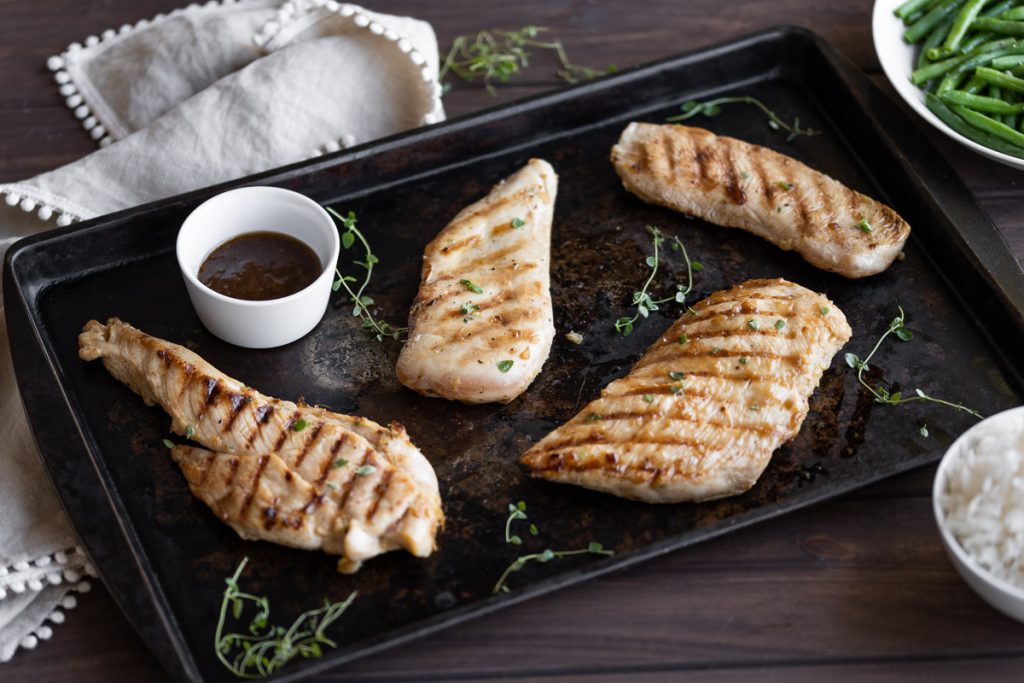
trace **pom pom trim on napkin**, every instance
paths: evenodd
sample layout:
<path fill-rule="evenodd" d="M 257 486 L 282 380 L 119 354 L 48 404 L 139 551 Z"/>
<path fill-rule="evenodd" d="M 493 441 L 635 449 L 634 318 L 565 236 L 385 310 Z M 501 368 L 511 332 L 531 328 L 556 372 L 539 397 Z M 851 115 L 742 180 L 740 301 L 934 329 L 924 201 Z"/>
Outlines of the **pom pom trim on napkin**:
<path fill-rule="evenodd" d="M 17 642 L 8 643 L 0 652 L 0 663 L 10 660 L 18 648 L 34 649 L 40 641 L 48 640 L 53 634 L 52 625 L 64 624 L 65 612 L 74 609 L 79 602 L 73 593 L 87 593 L 93 588 L 87 577 L 96 578 L 96 572 L 79 546 L 37 558 L 31 562 L 21 561 L 9 566 L 0 566 L 0 600 L 30 593 L 38 593 L 63 583 L 68 591 L 45 616 L 37 617 L 38 623 L 26 626 Z"/>
<path fill-rule="evenodd" d="M 413 46 L 412 42 L 374 19 L 359 6 L 340 3 L 335 0 L 288 0 L 278 11 L 276 18 L 266 23 L 254 36 L 254 41 L 258 46 L 266 48 L 293 22 L 305 14 L 318 9 L 322 9 L 352 20 L 355 26 L 395 43 L 400 51 L 407 56 L 418 69 L 423 80 L 430 90 L 431 96 L 431 110 L 423 116 L 421 125 L 428 125 L 436 123 L 444 119 L 443 106 L 441 100 L 443 88 L 435 73 L 428 65 L 427 58 Z M 324 149 L 334 151 L 328 142 Z"/>
<path fill-rule="evenodd" d="M 81 42 L 73 42 L 60 54 L 51 56 L 46 62 L 47 68 L 54 72 L 54 79 L 58 85 L 58 92 L 65 98 L 65 104 L 82 123 L 83 127 L 102 148 L 110 144 L 115 140 L 108 134 L 107 127 L 94 112 L 93 107 L 79 88 L 66 68 L 68 61 L 84 48 L 92 47 L 150 26 L 167 18 L 177 16 L 188 10 L 212 9 L 240 3 L 244 0 L 211 0 L 202 6 L 196 3 L 164 13 L 159 13 L 150 19 L 141 19 L 133 25 L 125 24 L 116 30 L 108 29 L 98 35 L 91 35 Z"/>
<path fill-rule="evenodd" d="M 356 27 L 394 43 L 418 70 L 431 95 L 431 110 L 424 115 L 420 125 L 429 125 L 443 120 L 442 87 L 426 58 L 407 38 L 386 27 L 357 5 L 339 3 L 335 0 L 288 0 L 279 9 L 275 18 L 267 22 L 252 38 L 257 46 L 266 49 L 293 21 L 316 10 L 325 10 L 351 20 Z M 186 11 L 209 10 L 242 3 L 246 0 L 211 0 L 204 5 L 195 3 L 132 24 L 125 24 L 116 30 L 110 28 L 99 35 L 90 35 L 84 41 L 71 43 L 62 53 L 50 57 L 45 64 L 52 72 L 67 106 L 101 148 L 116 141 L 109 129 L 67 69 L 67 64 L 83 50 L 151 26 L 165 19 L 177 16 Z M 0 195 L 9 207 L 17 206 L 27 213 L 35 212 L 40 220 L 48 221 L 55 217 L 56 226 L 63 227 L 79 221 L 86 212 L 77 213 L 62 200 L 63 208 L 27 188 L 20 188 L 14 183 L 0 189 Z M 339 151 L 358 143 L 352 135 L 346 134 L 311 151 L 307 158 L 313 158 Z"/>

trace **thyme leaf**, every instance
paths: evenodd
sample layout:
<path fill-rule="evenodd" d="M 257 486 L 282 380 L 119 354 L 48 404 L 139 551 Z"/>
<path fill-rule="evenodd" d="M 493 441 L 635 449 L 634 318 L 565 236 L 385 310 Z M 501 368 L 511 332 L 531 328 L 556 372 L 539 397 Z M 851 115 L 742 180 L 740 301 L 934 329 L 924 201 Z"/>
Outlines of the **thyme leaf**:
<path fill-rule="evenodd" d="M 635 324 L 641 317 L 646 318 L 650 312 L 658 310 L 660 305 L 671 302 L 684 303 L 693 288 L 693 271 L 703 270 L 703 265 L 690 259 L 682 242 L 676 235 L 671 237 L 671 250 L 681 252 L 687 268 L 687 284 L 675 284 L 676 290 L 673 295 L 656 299 L 650 294 L 649 290 L 659 269 L 661 248 L 667 238 L 657 227 L 648 225 L 645 230 L 652 236 L 653 254 L 645 257 L 645 263 L 651 270 L 640 291 L 634 291 L 631 303 L 637 307 L 637 312 L 632 316 L 624 316 L 617 319 L 614 324 L 614 328 L 623 337 L 630 336 Z"/>
<path fill-rule="evenodd" d="M 518 571 L 531 562 L 546 563 L 552 560 L 570 556 L 588 554 L 610 556 L 614 555 L 614 551 L 605 549 L 599 542 L 590 542 L 586 548 L 566 550 L 554 550 L 547 548 L 542 551 L 519 556 L 512 561 L 504 571 L 493 588 L 492 593 L 496 595 L 511 592 L 507 582 L 511 575 Z M 523 544 L 523 537 L 512 533 L 512 525 L 514 521 L 527 519 L 525 502 L 520 500 L 517 504 L 509 503 L 508 508 L 509 513 L 505 525 L 505 543 L 518 546 Z M 531 536 L 537 536 L 539 531 L 536 525 L 531 523 L 528 528 Z"/>
<path fill-rule="evenodd" d="M 575 64 L 570 61 L 561 40 L 543 40 L 538 37 L 548 28 L 529 25 L 516 30 L 491 29 L 458 36 L 453 41 L 447 55 L 443 56 L 438 80 L 442 82 L 450 72 L 467 82 L 482 82 L 491 95 L 497 94 L 494 87 L 495 81 L 503 83 L 529 66 L 530 53 L 527 48 L 543 49 L 554 52 L 560 63 L 557 76 L 570 84 L 592 79 L 608 73 L 614 73 L 617 69 L 611 65 L 603 71 Z M 443 92 L 447 92 L 451 85 L 445 82 Z"/>
<path fill-rule="evenodd" d="M 913 339 L 913 334 L 905 325 L 905 314 L 902 307 L 897 306 L 898 316 L 891 321 L 885 331 L 877 341 L 869 354 L 863 359 L 852 353 L 845 353 L 844 358 L 848 366 L 857 371 L 857 380 L 874 398 L 876 403 L 895 406 L 916 401 L 924 401 L 946 406 L 969 414 L 979 419 L 984 418 L 979 412 L 963 405 L 927 395 L 924 391 L 919 388 L 915 389 L 915 395 L 903 397 L 901 390 L 893 391 L 892 388 L 880 383 L 873 387 L 864 378 L 864 373 L 870 369 L 870 363 L 886 338 L 893 334 L 904 343 Z"/>
<path fill-rule="evenodd" d="M 304 612 L 287 628 L 270 624 L 270 607 L 268 598 L 242 592 L 238 581 L 249 559 L 244 557 L 232 577 L 225 580 L 226 585 L 214 638 L 215 653 L 220 662 L 237 677 L 248 679 L 263 678 L 271 675 L 296 657 L 315 658 L 322 656 L 324 647 L 334 649 L 338 645 L 325 634 L 326 629 L 339 619 L 352 603 L 358 593 L 353 592 L 343 601 L 333 603 L 325 599 L 322 607 Z M 234 620 L 241 623 L 247 607 L 256 609 L 248 624 L 234 632 L 228 632 L 227 618 L 229 609 Z"/>
<path fill-rule="evenodd" d="M 687 101 L 681 107 L 683 113 L 666 119 L 669 123 L 680 123 L 701 114 L 710 117 L 718 115 L 721 110 L 721 105 L 730 104 L 748 104 L 756 106 L 767 116 L 769 127 L 775 130 L 781 130 L 788 133 L 787 141 L 791 141 L 798 136 L 811 136 L 818 135 L 820 131 L 813 129 L 801 127 L 799 117 L 795 118 L 792 124 L 788 124 L 762 102 L 752 96 L 740 96 L 738 97 L 723 97 L 703 102 L 693 101 Z"/>
<path fill-rule="evenodd" d="M 353 263 L 365 270 L 364 279 L 357 288 L 353 289 L 352 284 L 358 280 L 351 276 L 342 276 L 340 271 L 336 270 L 337 277 L 332 286 L 334 291 L 344 288 L 354 306 L 352 315 L 361 319 L 361 326 L 371 332 L 381 342 L 385 337 L 398 340 L 409 331 L 407 327 L 396 327 L 387 322 L 376 319 L 368 308 L 374 304 L 374 300 L 364 293 L 372 278 L 374 266 L 380 261 L 374 253 L 364 235 L 358 230 L 356 214 L 350 210 L 345 217 L 332 208 L 324 207 L 345 230 L 342 234 L 342 246 L 348 251 L 358 240 L 365 251 L 364 261 L 354 260 Z"/>

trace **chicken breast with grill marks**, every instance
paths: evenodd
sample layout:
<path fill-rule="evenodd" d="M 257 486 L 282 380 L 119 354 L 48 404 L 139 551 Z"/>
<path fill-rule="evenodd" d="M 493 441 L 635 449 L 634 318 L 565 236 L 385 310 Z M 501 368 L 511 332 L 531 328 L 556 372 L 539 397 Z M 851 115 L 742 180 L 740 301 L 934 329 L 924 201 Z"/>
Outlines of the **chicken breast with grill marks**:
<path fill-rule="evenodd" d="M 300 549 L 317 549 L 345 557 L 343 569 L 351 570 L 364 560 L 394 549 L 405 548 L 416 554 L 429 554 L 433 546 L 421 547 L 421 543 L 431 532 L 427 518 L 402 519 L 408 509 L 408 500 L 416 495 L 414 482 L 405 478 L 395 478 L 393 468 L 374 452 L 362 467 L 374 470 L 362 475 L 349 468 L 339 468 L 339 475 L 331 477 L 327 486 L 316 486 L 299 476 L 277 455 L 246 456 L 213 452 L 193 446 L 177 445 L 172 450 L 172 458 L 181 468 L 193 494 L 208 505 L 218 517 L 246 540 L 265 540 Z"/>
<path fill-rule="evenodd" d="M 558 176 L 547 162 L 533 158 L 526 166 L 493 188 L 486 197 L 461 211 L 426 248 L 420 288 L 409 315 L 410 334 L 398 360 L 397 377 L 402 384 L 422 394 L 473 403 L 510 402 L 528 388 L 549 355 L 554 331 L 549 275 L 551 231 Z"/>
<path fill-rule="evenodd" d="M 552 432 L 521 457 L 536 476 L 643 501 L 661 503 L 710 500 L 740 493 L 752 487 L 767 465 L 773 452 L 797 434 L 808 411 L 808 399 L 833 358 L 852 333 L 842 312 L 825 297 L 793 283 L 777 280 L 752 280 L 709 296 L 680 318 L 645 354 L 626 376 L 609 384 L 598 397 L 567 423 Z"/>
<path fill-rule="evenodd" d="M 436 533 L 443 520 L 438 484 L 434 470 L 397 422 L 386 428 L 368 419 L 337 414 L 327 410 L 267 397 L 220 372 L 191 350 L 148 335 L 114 318 L 105 325 L 91 320 L 79 337 L 79 356 L 86 360 L 102 359 L 106 368 L 150 404 L 159 404 L 172 418 L 171 429 L 212 451 L 210 457 L 223 455 L 253 476 L 233 478 L 229 486 L 216 477 L 197 485 L 188 477 L 194 493 L 204 500 L 271 500 L 298 492 L 332 502 L 341 515 L 330 515 L 336 539 L 320 539 L 324 550 L 345 549 L 344 566 L 353 570 L 363 560 L 390 549 L 403 548 L 418 556 L 427 556 L 434 550 Z M 280 540 L 291 533 L 290 528 L 245 526 L 247 537 L 266 538 L 298 547 L 310 547 L 298 528 L 290 542 Z M 247 507 L 229 515 L 236 530 L 251 523 L 251 514 L 267 514 L 272 505 L 263 505 L 254 513 Z M 184 468 L 189 462 L 195 471 L 198 454 L 179 450 L 178 462 Z M 285 479 L 281 466 L 293 479 Z M 269 498 L 260 493 L 269 487 Z M 253 466 L 258 459 L 265 467 Z"/>
<path fill-rule="evenodd" d="M 909 235 L 911 227 L 890 207 L 858 192 L 792 158 L 769 149 L 689 126 L 630 123 L 611 152 L 611 161 L 627 189 L 645 201 L 680 211 L 722 226 L 742 228 L 786 250 L 795 250 L 813 266 L 854 279 L 884 272 L 899 255 Z"/>

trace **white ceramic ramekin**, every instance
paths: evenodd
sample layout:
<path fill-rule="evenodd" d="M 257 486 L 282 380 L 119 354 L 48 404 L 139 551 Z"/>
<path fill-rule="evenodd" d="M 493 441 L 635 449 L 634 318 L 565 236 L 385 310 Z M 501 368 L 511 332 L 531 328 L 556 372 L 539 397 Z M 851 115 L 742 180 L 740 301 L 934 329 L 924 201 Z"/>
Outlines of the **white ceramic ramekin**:
<path fill-rule="evenodd" d="M 215 196 L 201 204 L 186 218 L 178 234 L 176 246 L 177 259 L 192 303 L 203 325 L 216 336 L 234 345 L 249 348 L 272 348 L 295 341 L 311 331 L 322 318 L 327 308 L 340 249 L 339 233 L 333 221 L 323 208 L 306 196 L 281 188 L 256 186 L 231 190 Z M 320 259 L 322 271 L 316 280 L 303 290 L 283 298 L 263 301 L 248 301 L 225 296 L 202 284 L 198 278 L 198 271 L 205 258 L 218 246 L 240 234 L 260 231 L 279 232 L 293 237 L 308 245 Z"/>

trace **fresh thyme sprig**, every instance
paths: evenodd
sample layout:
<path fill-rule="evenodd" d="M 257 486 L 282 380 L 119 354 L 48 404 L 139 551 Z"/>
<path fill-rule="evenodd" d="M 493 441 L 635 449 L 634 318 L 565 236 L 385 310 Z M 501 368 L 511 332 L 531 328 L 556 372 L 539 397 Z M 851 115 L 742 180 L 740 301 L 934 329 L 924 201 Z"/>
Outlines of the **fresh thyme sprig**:
<path fill-rule="evenodd" d="M 586 548 L 556 551 L 549 548 L 537 553 L 522 555 L 509 564 L 502 574 L 492 590 L 493 594 L 499 594 L 511 592 L 507 582 L 511 574 L 520 570 L 530 562 L 546 563 L 552 560 L 577 555 L 588 554 L 610 556 L 614 555 L 614 551 L 604 549 L 601 543 L 591 542 Z M 513 533 L 511 528 L 514 521 L 528 519 L 526 512 L 526 505 L 523 500 L 516 503 L 509 503 L 508 507 L 509 513 L 505 526 L 505 543 L 515 545 L 521 545 L 523 541 L 521 537 Z M 535 524 L 531 523 L 528 530 L 532 536 L 537 536 L 539 532 Z"/>
<path fill-rule="evenodd" d="M 237 677 L 248 679 L 262 678 L 271 675 L 296 657 L 315 658 L 322 656 L 324 647 L 334 648 L 338 645 L 325 635 L 325 630 L 343 614 L 357 596 L 352 592 L 343 602 L 331 603 L 325 599 L 323 607 L 307 611 L 300 615 L 289 628 L 269 625 L 270 609 L 268 599 L 243 592 L 237 582 L 249 559 L 244 557 L 232 577 L 227 579 L 214 640 L 216 655 L 223 665 Z M 234 620 L 241 622 L 247 602 L 256 608 L 256 613 L 249 622 L 245 633 L 225 632 L 229 606 Z"/>
<path fill-rule="evenodd" d="M 561 40 L 544 41 L 538 38 L 539 34 L 549 29 L 531 25 L 515 30 L 491 29 L 456 37 L 443 60 L 438 79 L 443 82 L 446 75 L 450 72 L 469 82 L 481 79 L 490 94 L 495 95 L 493 81 L 506 82 L 522 69 L 529 66 L 529 47 L 554 51 L 559 60 L 561 67 L 557 72 L 558 77 L 571 84 L 616 71 L 615 66 L 609 66 L 604 72 L 570 62 Z M 445 84 L 445 93 L 449 86 Z"/>
<path fill-rule="evenodd" d="M 509 503 L 509 515 L 506 521 L 505 530 L 505 541 L 507 544 L 522 545 L 522 540 L 520 536 L 511 533 L 511 526 L 513 521 L 521 519 L 527 519 L 526 511 L 526 505 L 524 501 L 519 501 L 517 504 Z"/>
<path fill-rule="evenodd" d="M 900 341 L 907 342 L 913 338 L 913 334 L 905 325 L 905 314 L 902 307 L 897 306 L 899 312 L 898 316 L 891 321 L 886 330 L 877 341 L 867 357 L 863 359 L 852 353 L 845 353 L 845 361 L 852 368 L 857 369 L 857 378 L 860 384 L 871 393 L 877 403 L 896 406 L 915 401 L 925 401 L 942 405 L 968 413 L 980 419 L 983 417 L 978 411 L 968 408 L 963 405 L 930 396 L 920 389 L 915 389 L 915 396 L 902 397 L 902 391 L 893 391 L 880 383 L 873 388 L 862 376 L 870 369 L 869 364 L 885 339 L 891 335 L 895 335 Z"/>
<path fill-rule="evenodd" d="M 337 278 L 331 287 L 335 291 L 344 288 L 353 304 L 352 316 L 361 318 L 361 326 L 375 335 L 378 341 L 382 341 L 385 336 L 397 340 L 408 331 L 408 327 L 396 327 L 384 321 L 378 320 L 374 317 L 369 308 L 374 302 L 373 298 L 364 293 L 372 278 L 374 266 L 379 262 L 379 258 L 373 254 L 369 243 L 356 226 L 357 216 L 352 210 L 345 217 L 330 207 L 324 207 L 337 220 L 345 230 L 341 236 L 342 246 L 347 250 L 352 248 L 358 239 L 365 251 L 364 261 L 354 260 L 353 263 L 366 271 L 363 281 L 355 291 L 350 284 L 357 282 L 357 278 L 350 276 L 344 276 L 336 269 Z"/>
<path fill-rule="evenodd" d="M 799 136 L 811 136 L 818 135 L 820 131 L 813 129 L 801 127 L 799 117 L 795 118 L 792 124 L 788 124 L 777 115 L 761 101 L 751 96 L 741 96 L 739 97 L 723 97 L 704 102 L 690 101 L 685 102 L 681 107 L 683 114 L 667 118 L 666 122 L 677 123 L 687 120 L 700 114 L 710 117 L 718 115 L 721 110 L 721 105 L 738 103 L 755 105 L 768 117 L 768 125 L 775 130 L 782 130 L 788 133 L 787 142 Z"/>
<path fill-rule="evenodd" d="M 634 325 L 640 317 L 646 318 L 651 311 L 659 310 L 659 305 L 673 301 L 684 304 L 693 287 L 693 272 L 703 270 L 702 264 L 689 258 L 684 245 L 678 237 L 672 235 L 671 250 L 681 252 L 687 267 L 687 284 L 676 284 L 676 292 L 671 296 L 655 300 L 648 291 L 657 273 L 660 262 L 660 249 L 666 238 L 656 226 L 646 226 L 646 230 L 652 235 L 653 255 L 646 257 L 645 264 L 652 269 L 641 290 L 633 293 L 632 304 L 637 306 L 637 312 L 631 317 L 619 317 L 614 324 L 615 330 L 624 337 L 629 335 L 633 330 Z"/>

